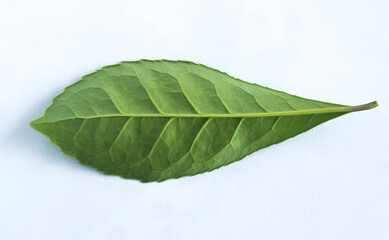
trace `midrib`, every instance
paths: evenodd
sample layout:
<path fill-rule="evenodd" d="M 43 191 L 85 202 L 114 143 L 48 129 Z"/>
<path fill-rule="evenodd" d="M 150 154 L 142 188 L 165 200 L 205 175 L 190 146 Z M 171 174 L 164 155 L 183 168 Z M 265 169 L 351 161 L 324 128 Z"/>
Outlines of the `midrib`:
<path fill-rule="evenodd" d="M 331 108 L 327 108 L 304 110 L 291 111 L 275 112 L 255 113 L 233 114 L 115 114 L 105 115 L 86 117 L 76 117 L 64 119 L 60 119 L 55 121 L 43 122 L 44 123 L 48 123 L 67 120 L 78 119 L 90 119 L 110 117 L 151 117 L 184 118 L 239 118 L 262 117 L 282 116 L 299 115 L 314 114 L 327 113 L 350 112 L 360 111 L 370 109 L 378 106 L 377 101 L 365 104 L 354 106 L 348 106 Z"/>

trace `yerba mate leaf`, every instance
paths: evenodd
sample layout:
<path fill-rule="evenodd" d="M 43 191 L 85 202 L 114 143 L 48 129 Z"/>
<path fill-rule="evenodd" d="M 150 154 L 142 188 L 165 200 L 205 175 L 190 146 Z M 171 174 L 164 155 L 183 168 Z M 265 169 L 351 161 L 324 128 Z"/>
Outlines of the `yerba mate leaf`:
<path fill-rule="evenodd" d="M 31 122 L 33 128 L 50 138 L 51 142 L 60 148 L 64 154 L 77 159 L 81 164 L 89 166 L 109 175 L 118 175 L 124 178 L 137 179 L 143 182 L 158 181 L 203 173 L 234 162 L 258 150 L 295 136 L 329 120 L 350 112 L 377 107 L 377 102 L 359 106 L 348 106 L 316 101 L 302 98 L 237 79 L 217 70 L 193 62 L 160 60 L 156 61 L 142 60 L 133 62 L 125 62 L 107 67 L 85 76 L 79 81 L 68 87 L 54 99 L 52 104 L 45 112 L 44 116 Z"/>

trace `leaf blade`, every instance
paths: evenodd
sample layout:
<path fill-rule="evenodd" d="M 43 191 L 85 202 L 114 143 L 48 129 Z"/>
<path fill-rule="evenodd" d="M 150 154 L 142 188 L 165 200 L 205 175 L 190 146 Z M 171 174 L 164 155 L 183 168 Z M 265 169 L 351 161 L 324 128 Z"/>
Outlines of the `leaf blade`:
<path fill-rule="evenodd" d="M 212 170 L 239 160 L 251 153 L 263 148 L 286 140 L 310 129 L 326 121 L 350 112 L 368 109 L 378 106 L 376 102 L 358 106 L 348 106 L 317 101 L 302 98 L 239 80 L 217 70 L 189 62 L 161 60 L 157 61 L 142 60 L 135 62 L 126 62 L 106 67 L 94 73 L 85 76 L 78 82 L 66 88 L 64 92 L 55 98 L 52 105 L 46 110 L 44 116 L 31 122 L 32 127 L 45 135 L 68 156 L 78 159 L 80 163 L 94 168 L 106 174 L 118 175 L 124 178 L 135 179 L 145 182 L 158 181 L 192 175 Z"/>

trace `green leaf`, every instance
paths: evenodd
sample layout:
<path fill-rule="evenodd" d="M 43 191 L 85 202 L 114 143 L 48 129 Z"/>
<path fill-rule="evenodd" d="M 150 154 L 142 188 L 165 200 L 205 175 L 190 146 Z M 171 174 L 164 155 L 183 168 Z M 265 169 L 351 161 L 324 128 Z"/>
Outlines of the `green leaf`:
<path fill-rule="evenodd" d="M 60 148 L 65 155 L 78 159 L 81 164 L 94 168 L 108 175 L 118 175 L 124 178 L 137 179 L 143 182 L 158 181 L 203 173 L 234 162 L 258 150 L 283 141 L 308 130 L 324 122 L 350 112 L 368 109 L 378 106 L 376 102 L 358 106 L 348 106 L 317 101 L 302 98 L 237 79 L 217 70 L 193 62 L 160 60 L 155 61 L 141 60 L 104 67 L 100 70 L 85 76 L 79 81 L 68 87 L 54 99 L 52 104 L 45 112 L 44 116 L 31 122 L 30 126 L 50 138 L 51 142 Z"/>

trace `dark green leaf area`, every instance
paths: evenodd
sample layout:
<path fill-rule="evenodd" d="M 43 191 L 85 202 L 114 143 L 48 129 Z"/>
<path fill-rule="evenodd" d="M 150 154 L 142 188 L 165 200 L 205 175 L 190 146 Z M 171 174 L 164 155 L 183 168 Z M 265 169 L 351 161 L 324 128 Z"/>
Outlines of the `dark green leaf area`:
<path fill-rule="evenodd" d="M 144 182 L 158 181 L 206 172 L 234 162 L 255 151 L 280 142 L 304 132 L 321 123 L 341 115 L 342 113 L 325 114 L 245 118 L 175 118 L 123 117 L 105 117 L 93 119 L 75 119 L 59 121 L 53 123 L 36 125 L 37 130 L 48 136 L 57 136 L 50 139 L 53 143 L 61 148 L 64 154 L 77 159 L 83 164 L 94 168 L 106 174 L 120 175 L 124 178 L 138 179 Z"/>

